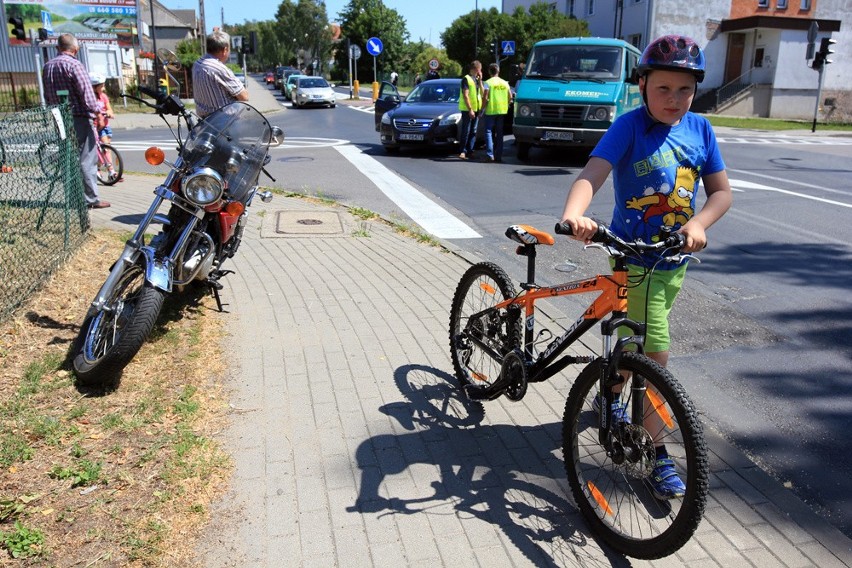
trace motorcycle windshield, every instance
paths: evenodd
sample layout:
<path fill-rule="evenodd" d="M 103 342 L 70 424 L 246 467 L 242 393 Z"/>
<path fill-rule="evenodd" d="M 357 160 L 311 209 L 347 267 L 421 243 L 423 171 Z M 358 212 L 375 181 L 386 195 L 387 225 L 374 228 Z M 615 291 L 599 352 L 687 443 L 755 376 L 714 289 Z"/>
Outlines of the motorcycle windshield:
<path fill-rule="evenodd" d="M 251 106 L 242 102 L 234 102 L 221 108 L 200 121 L 190 133 L 185 144 L 183 158 L 184 164 L 191 169 L 206 167 L 214 169 L 225 180 L 226 196 L 231 199 L 243 202 L 249 197 L 249 192 L 256 184 L 267 153 L 271 138 L 271 127 L 263 115 Z"/>

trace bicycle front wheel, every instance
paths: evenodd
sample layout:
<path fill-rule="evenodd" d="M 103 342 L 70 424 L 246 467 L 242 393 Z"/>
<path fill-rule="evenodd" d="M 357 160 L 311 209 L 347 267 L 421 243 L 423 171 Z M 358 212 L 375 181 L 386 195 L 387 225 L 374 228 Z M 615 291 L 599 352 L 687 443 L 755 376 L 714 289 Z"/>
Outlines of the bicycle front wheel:
<path fill-rule="evenodd" d="M 123 160 L 119 152 L 109 144 L 101 144 L 99 153 L 97 175 L 99 182 L 104 185 L 110 186 L 115 184 L 122 178 L 123 172 Z M 110 164 L 112 167 L 113 172 L 110 172 Z"/>
<path fill-rule="evenodd" d="M 482 388 L 490 386 L 499 378 L 503 357 L 519 345 L 521 329 L 520 316 L 509 314 L 507 309 L 496 310 L 494 306 L 506 299 L 515 297 L 515 289 L 510 279 L 500 267 L 492 263 L 479 263 L 468 269 L 459 282 L 453 298 L 450 316 L 450 351 L 456 375 L 463 387 Z"/>
<path fill-rule="evenodd" d="M 563 452 L 569 485 L 577 505 L 595 533 L 616 550 L 627 555 L 644 559 L 662 558 L 676 552 L 692 537 L 702 517 L 707 498 L 709 467 L 706 445 L 697 413 L 682 387 L 667 370 L 644 355 L 626 352 L 621 355 L 618 372 L 629 377 L 622 390 L 621 400 L 629 410 L 636 391 L 644 396 L 642 418 L 613 429 L 613 447 L 607 452 L 599 438 L 599 417 L 596 402 L 604 362 L 599 359 L 587 366 L 580 374 L 569 393 L 563 419 Z M 652 492 L 648 476 L 653 468 L 654 446 L 664 445 L 686 487 L 684 497 L 668 500 L 657 499 Z M 645 390 L 633 391 L 639 378 L 644 379 Z"/>

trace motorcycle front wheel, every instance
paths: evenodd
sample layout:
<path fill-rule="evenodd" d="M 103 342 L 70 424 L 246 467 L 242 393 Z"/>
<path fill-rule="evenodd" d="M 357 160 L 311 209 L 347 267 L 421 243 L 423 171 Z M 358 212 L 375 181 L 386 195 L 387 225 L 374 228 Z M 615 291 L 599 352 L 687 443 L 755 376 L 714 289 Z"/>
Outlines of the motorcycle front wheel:
<path fill-rule="evenodd" d="M 121 276 L 111 296 L 102 310 L 90 308 L 82 325 L 74 347 L 73 367 L 78 381 L 81 385 L 100 388 L 115 386 L 124 368 L 136 354 L 151 332 L 159 315 L 164 299 L 164 293 L 146 283 L 144 267 L 137 263 L 127 267 Z"/>

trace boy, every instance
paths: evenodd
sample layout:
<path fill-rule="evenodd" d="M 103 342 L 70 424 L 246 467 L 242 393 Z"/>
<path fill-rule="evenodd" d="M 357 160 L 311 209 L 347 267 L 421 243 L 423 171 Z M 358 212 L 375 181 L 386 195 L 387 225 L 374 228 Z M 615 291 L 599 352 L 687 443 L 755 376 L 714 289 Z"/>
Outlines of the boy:
<path fill-rule="evenodd" d="M 589 241 L 598 225 L 584 214 L 594 195 L 612 170 L 615 200 L 611 230 L 626 240 L 641 239 L 650 243 L 658 234 L 661 226 L 670 225 L 685 237 L 684 253 L 701 250 L 707 243 L 705 231 L 727 211 L 732 201 L 730 185 L 712 128 L 707 120 L 688 111 L 705 71 L 704 53 L 691 38 L 671 35 L 659 38 L 647 46 L 638 65 L 640 91 L 645 105 L 617 119 L 592 152 L 589 160 L 568 193 L 562 219 L 570 225 L 577 240 Z M 647 268 L 656 267 L 646 285 L 631 287 L 628 292 L 629 318 L 647 322 L 645 354 L 663 366 L 667 364 L 670 345 L 668 315 L 685 276 L 686 264 L 658 263 L 650 258 Z M 664 447 L 656 444 L 656 467 L 648 479 L 655 495 L 663 500 L 682 497 L 686 489 Z M 616 400 L 611 409 L 613 419 L 621 421 L 630 420 L 624 403 Z M 696 213 L 695 208 L 699 177 L 703 183 L 707 197 L 704 207 Z M 631 282 L 646 270 L 646 266 L 629 266 Z M 645 422 L 649 432 L 661 432 L 663 427 L 655 428 Z"/>

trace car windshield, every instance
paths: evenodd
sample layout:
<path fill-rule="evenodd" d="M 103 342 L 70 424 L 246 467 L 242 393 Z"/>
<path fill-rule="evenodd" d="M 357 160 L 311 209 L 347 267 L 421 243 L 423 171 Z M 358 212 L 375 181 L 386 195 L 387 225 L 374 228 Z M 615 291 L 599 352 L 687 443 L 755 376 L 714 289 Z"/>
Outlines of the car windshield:
<path fill-rule="evenodd" d="M 299 87 L 304 88 L 316 88 L 327 87 L 329 86 L 325 79 L 321 78 L 309 78 L 305 79 L 300 79 L 298 83 Z"/>
<path fill-rule="evenodd" d="M 579 46 L 549 45 L 536 47 L 531 55 L 527 69 L 526 76 L 531 78 L 540 77 L 550 77 L 604 81 L 615 81 L 620 79 L 622 63 L 621 57 L 622 49 L 612 46 Z"/>
<path fill-rule="evenodd" d="M 414 88 L 405 99 L 406 102 L 423 103 L 458 103 L 460 94 L 460 82 L 455 84 L 440 83 L 436 84 L 423 83 Z"/>

